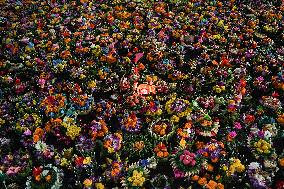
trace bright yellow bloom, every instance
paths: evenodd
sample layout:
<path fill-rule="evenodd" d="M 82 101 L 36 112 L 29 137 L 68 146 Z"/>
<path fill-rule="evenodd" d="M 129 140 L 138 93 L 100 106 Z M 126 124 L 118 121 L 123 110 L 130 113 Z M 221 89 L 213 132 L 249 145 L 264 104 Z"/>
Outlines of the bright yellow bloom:
<path fill-rule="evenodd" d="M 72 140 L 76 139 L 74 138 L 80 135 L 81 128 L 73 124 L 68 126 L 67 125 L 67 130 L 66 135 L 69 136 Z"/>
<path fill-rule="evenodd" d="M 96 183 L 95 185 L 96 189 L 104 189 L 105 188 L 103 184 L 101 183 Z"/>
<path fill-rule="evenodd" d="M 145 177 L 143 176 L 143 172 L 141 171 L 139 172 L 136 170 L 133 171 L 133 176 L 128 178 L 127 180 L 132 183 L 132 186 L 143 186 L 143 185 L 145 181 Z"/>
<path fill-rule="evenodd" d="M 260 140 L 254 143 L 254 146 L 259 153 L 263 153 L 267 154 L 270 153 L 271 145 L 271 144 L 266 141 L 262 139 L 260 139 Z"/>
<path fill-rule="evenodd" d="M 92 162 L 92 161 L 90 157 L 86 157 L 83 161 L 83 163 L 84 165 L 89 164 Z"/>
<path fill-rule="evenodd" d="M 225 171 L 229 170 L 227 169 L 229 168 L 225 165 L 223 165 L 222 169 Z"/>
<path fill-rule="evenodd" d="M 242 173 L 244 170 L 245 172 L 245 167 L 241 162 L 239 159 L 234 159 L 229 167 L 227 174 L 230 175 L 234 174 L 235 172 Z"/>

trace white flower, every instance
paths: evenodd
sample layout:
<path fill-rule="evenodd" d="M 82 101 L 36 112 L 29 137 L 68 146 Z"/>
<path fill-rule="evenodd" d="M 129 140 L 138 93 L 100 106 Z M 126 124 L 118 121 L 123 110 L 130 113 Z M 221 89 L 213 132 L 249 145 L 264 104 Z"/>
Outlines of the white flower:
<path fill-rule="evenodd" d="M 265 178 L 260 174 L 255 174 L 255 179 L 257 179 L 259 183 L 264 182 Z"/>
<path fill-rule="evenodd" d="M 47 170 L 43 170 L 41 174 L 43 175 L 41 176 L 48 176 L 46 175 L 50 172 Z"/>
<path fill-rule="evenodd" d="M 263 164 L 264 162 L 263 166 L 264 165 L 265 168 L 276 168 L 277 166 L 277 165 L 276 161 L 264 160 Z"/>
<path fill-rule="evenodd" d="M 43 151 L 46 150 L 48 146 L 47 145 L 47 144 L 41 141 L 39 141 L 35 144 L 35 148 L 39 151 Z"/>
<path fill-rule="evenodd" d="M 271 138 L 272 134 L 270 133 L 272 132 L 266 131 L 264 133 L 264 138 L 267 139 Z"/>
<path fill-rule="evenodd" d="M 251 162 L 249 165 L 249 169 L 259 169 L 260 168 L 260 164 L 257 162 Z"/>

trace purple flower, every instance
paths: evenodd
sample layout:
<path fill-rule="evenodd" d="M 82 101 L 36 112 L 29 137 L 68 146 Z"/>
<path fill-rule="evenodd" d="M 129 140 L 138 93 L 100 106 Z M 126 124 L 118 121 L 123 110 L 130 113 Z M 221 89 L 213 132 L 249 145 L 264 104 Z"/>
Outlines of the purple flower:
<path fill-rule="evenodd" d="M 175 178 L 183 178 L 185 175 L 185 173 L 178 169 L 174 169 L 174 172 Z"/>

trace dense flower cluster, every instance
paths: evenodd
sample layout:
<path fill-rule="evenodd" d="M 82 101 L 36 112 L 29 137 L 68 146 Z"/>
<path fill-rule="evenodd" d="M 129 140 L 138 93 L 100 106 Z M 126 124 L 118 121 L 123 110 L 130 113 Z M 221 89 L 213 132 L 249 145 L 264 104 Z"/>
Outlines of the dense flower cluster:
<path fill-rule="evenodd" d="M 29 188 L 63 189 L 146 188 L 160 189 L 179 188 L 230 189 L 234 188 L 277 189 L 284 188 L 284 43 L 284 3 L 280 0 L 166 0 L 162 1 L 146 0 L 7 0 L 0 2 L 0 179 L 0 188 L 6 189 Z"/>

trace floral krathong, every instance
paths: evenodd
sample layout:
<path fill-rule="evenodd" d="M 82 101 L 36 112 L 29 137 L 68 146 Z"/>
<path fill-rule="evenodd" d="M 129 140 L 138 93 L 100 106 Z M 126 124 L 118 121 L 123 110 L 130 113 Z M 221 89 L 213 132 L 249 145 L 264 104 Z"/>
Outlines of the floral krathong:
<path fill-rule="evenodd" d="M 116 189 L 120 188 L 147 189 L 231 189 L 235 188 L 284 189 L 284 33 L 284 2 L 280 0 L 167 0 L 159 1 L 145 0 L 0 0 L 0 185 L 0 189 Z"/>

